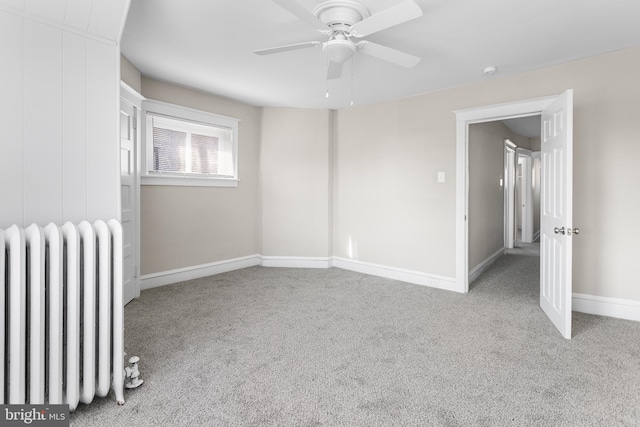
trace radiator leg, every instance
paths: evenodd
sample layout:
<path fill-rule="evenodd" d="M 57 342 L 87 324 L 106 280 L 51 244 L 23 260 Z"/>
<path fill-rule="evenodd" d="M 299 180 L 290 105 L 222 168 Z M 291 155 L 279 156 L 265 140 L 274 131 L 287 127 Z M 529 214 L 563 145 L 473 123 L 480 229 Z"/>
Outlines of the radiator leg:
<path fill-rule="evenodd" d="M 125 367 L 125 377 L 130 380 L 124 386 L 129 389 L 136 388 L 141 385 L 144 381 L 140 378 L 139 379 L 140 374 L 138 366 L 139 357 L 135 356 L 129 359 L 129 363 L 131 364 L 131 367 Z"/>

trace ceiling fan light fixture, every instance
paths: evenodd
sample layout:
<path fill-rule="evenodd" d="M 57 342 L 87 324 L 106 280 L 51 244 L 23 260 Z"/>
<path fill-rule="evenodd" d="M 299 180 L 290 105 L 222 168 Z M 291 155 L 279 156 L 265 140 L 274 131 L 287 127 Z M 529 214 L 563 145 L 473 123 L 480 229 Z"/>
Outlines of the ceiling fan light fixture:
<path fill-rule="evenodd" d="M 353 56 L 356 51 L 356 45 L 349 40 L 333 39 L 328 42 L 324 45 L 324 49 L 326 52 L 330 61 L 338 63 L 343 63 Z"/>

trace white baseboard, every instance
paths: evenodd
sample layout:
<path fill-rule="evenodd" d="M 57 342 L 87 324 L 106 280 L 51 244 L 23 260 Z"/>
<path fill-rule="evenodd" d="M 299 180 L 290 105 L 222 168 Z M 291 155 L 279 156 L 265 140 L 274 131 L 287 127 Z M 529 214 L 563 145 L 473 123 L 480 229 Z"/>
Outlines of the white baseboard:
<path fill-rule="evenodd" d="M 456 284 L 455 278 L 431 275 L 419 272 L 337 257 L 300 257 L 262 256 L 257 254 L 250 256 L 188 267 L 145 275 L 141 278 L 141 290 L 152 288 L 240 269 L 258 265 L 266 267 L 295 268 L 328 268 L 333 266 L 344 269 L 405 282 L 458 292 L 463 292 Z"/>
<path fill-rule="evenodd" d="M 349 259 L 333 257 L 333 266 L 339 268 L 391 279 L 436 288 L 458 292 L 462 292 L 457 285 L 455 278 L 430 275 L 420 272 L 381 265 Z"/>
<path fill-rule="evenodd" d="M 629 320 L 640 321 L 640 301 L 603 297 L 595 296 L 591 295 L 574 293 L 572 296 L 572 310 L 583 313 L 612 317 Z"/>
<path fill-rule="evenodd" d="M 261 265 L 261 258 L 258 254 L 249 256 L 183 268 L 144 275 L 141 278 L 141 283 L 140 288 L 143 290 L 175 283 L 222 273 L 254 266 Z"/>
<path fill-rule="evenodd" d="M 305 257 L 283 256 L 261 256 L 261 265 L 265 267 L 295 268 L 329 268 L 331 265 L 331 257 Z"/>
<path fill-rule="evenodd" d="M 470 271 L 468 280 L 470 284 L 474 281 L 485 271 L 500 258 L 505 254 L 505 248 L 503 247 L 487 258 L 475 267 Z"/>

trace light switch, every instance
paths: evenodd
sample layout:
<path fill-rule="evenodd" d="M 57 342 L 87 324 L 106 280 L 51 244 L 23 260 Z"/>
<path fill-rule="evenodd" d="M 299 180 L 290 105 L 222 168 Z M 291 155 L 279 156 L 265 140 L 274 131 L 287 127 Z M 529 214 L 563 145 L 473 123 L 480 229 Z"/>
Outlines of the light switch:
<path fill-rule="evenodd" d="M 440 183 L 444 183 L 445 181 L 445 172 L 442 171 L 437 173 L 437 182 Z"/>

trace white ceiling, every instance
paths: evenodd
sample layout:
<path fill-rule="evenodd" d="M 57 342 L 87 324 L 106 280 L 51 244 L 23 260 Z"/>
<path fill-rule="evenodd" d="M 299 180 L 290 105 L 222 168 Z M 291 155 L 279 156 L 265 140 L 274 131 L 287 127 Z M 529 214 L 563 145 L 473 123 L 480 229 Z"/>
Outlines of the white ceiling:
<path fill-rule="evenodd" d="M 346 64 L 342 79 L 326 81 L 326 58 L 321 49 L 313 48 L 263 56 L 254 55 L 253 50 L 316 40 L 325 41 L 324 36 L 271 0 L 132 0 L 122 40 L 122 52 L 144 75 L 232 98 L 254 105 L 339 109 L 349 106 L 352 88 L 355 105 L 379 102 L 501 77 L 619 49 L 640 45 L 640 0 L 415 0 L 424 12 L 422 17 L 364 38 L 423 58 L 414 69 L 407 69 L 361 54 L 356 54 L 352 87 L 350 67 Z M 399 2 L 399 0 L 358 0 L 373 14 Z M 299 0 L 300 4 L 310 11 L 323 0 Z M 495 66 L 499 71 L 491 77 L 482 73 L 486 66 Z M 331 97 L 324 98 L 328 88 Z"/>

